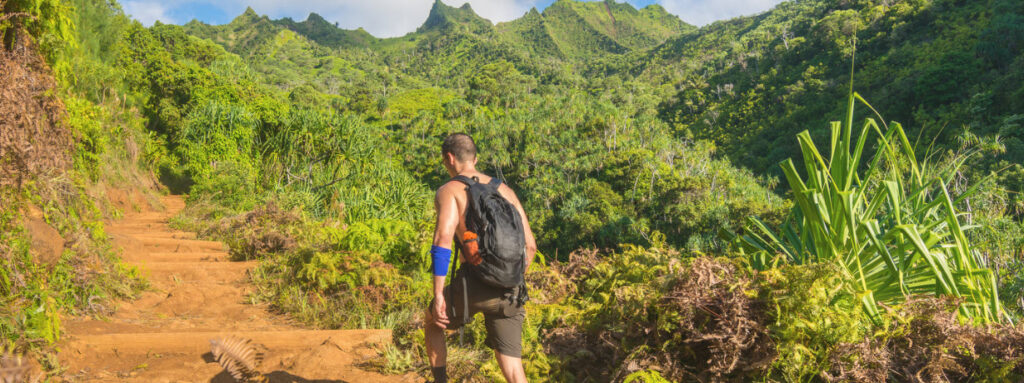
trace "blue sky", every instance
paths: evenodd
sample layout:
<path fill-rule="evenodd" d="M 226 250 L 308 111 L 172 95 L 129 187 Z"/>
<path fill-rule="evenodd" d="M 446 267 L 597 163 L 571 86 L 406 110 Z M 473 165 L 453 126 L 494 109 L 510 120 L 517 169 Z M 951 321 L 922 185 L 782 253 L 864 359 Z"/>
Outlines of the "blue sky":
<path fill-rule="evenodd" d="M 290 17 L 296 20 L 304 20 L 310 12 L 315 12 L 346 29 L 361 27 L 378 37 L 395 37 L 414 31 L 425 19 L 434 0 L 190 0 L 120 0 L 125 12 L 149 26 L 156 20 L 166 23 L 180 24 L 196 19 L 212 24 L 225 24 L 244 11 L 247 6 L 253 8 L 257 13 L 267 15 L 273 18 Z M 660 4 L 669 11 L 689 23 L 701 26 L 719 20 L 758 13 L 769 9 L 782 0 L 624 0 L 638 8 L 654 3 Z M 441 0 L 450 5 L 459 6 L 468 1 L 478 14 L 494 22 L 507 21 L 521 16 L 532 7 L 542 10 L 556 0 Z"/>

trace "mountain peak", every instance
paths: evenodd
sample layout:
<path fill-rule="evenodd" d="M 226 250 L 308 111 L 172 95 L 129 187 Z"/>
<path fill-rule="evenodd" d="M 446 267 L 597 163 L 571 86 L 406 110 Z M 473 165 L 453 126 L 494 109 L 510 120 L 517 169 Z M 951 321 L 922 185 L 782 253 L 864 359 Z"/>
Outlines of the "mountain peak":
<path fill-rule="evenodd" d="M 436 14 L 441 15 L 445 13 L 449 9 L 454 9 L 448 5 L 443 3 L 442 0 L 435 0 L 432 5 L 428 15 L 428 19 L 431 16 Z"/>
<path fill-rule="evenodd" d="M 326 23 L 331 24 L 328 21 L 318 14 L 314 12 L 312 12 L 307 16 L 306 21 L 308 23 Z"/>
<path fill-rule="evenodd" d="M 474 12 L 469 4 L 465 3 L 458 8 L 452 7 L 445 4 L 440 0 L 435 0 L 428 15 L 427 19 L 424 23 L 417 31 L 422 32 L 430 30 L 447 29 L 459 26 L 464 26 L 473 32 L 478 33 L 484 32 L 494 27 L 489 21 L 481 17 Z"/>
<path fill-rule="evenodd" d="M 640 9 L 640 11 L 644 13 L 656 15 L 660 17 L 665 16 L 670 17 L 674 17 L 678 18 L 678 17 L 668 12 L 662 5 L 658 4 L 650 4 Z"/>
<path fill-rule="evenodd" d="M 272 22 L 278 26 L 282 27 L 304 36 L 309 39 L 321 45 L 334 48 L 343 47 L 366 47 L 378 40 L 361 27 L 354 30 L 348 30 L 340 28 L 336 22 L 329 21 L 317 13 L 313 12 L 308 15 L 305 21 L 300 22 L 296 22 L 291 19 L 286 17 Z"/>
<path fill-rule="evenodd" d="M 247 7 L 245 11 L 230 22 L 230 24 L 239 25 L 253 24 L 258 22 L 260 20 L 261 16 L 257 14 L 255 10 L 251 7 Z"/>

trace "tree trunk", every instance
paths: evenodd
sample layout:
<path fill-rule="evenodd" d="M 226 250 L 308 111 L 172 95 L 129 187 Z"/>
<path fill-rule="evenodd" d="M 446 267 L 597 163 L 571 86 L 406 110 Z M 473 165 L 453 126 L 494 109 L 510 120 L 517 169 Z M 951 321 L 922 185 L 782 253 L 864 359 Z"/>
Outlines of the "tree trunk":
<path fill-rule="evenodd" d="M 19 46 L 22 38 L 21 33 L 23 28 L 22 23 L 23 18 L 33 17 L 30 14 L 17 11 L 17 7 L 16 3 L 8 1 L 0 0 L 0 10 L 2 10 L 2 14 L 0 14 L 0 22 L 10 20 L 11 26 L 4 31 L 2 36 L 3 46 L 6 51 L 12 51 Z"/>

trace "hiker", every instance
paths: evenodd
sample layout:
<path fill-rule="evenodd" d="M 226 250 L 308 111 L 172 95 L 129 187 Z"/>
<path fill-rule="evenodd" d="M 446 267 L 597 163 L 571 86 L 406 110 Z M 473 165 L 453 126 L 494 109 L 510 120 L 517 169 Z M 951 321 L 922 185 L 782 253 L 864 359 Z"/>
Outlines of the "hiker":
<path fill-rule="evenodd" d="M 507 381 L 511 383 L 527 382 L 521 359 L 522 343 L 522 327 L 525 317 L 524 303 L 528 300 L 524 279 L 524 275 L 536 251 L 535 240 L 521 204 L 513 190 L 499 180 L 476 170 L 477 149 L 470 135 L 457 133 L 446 137 L 442 146 L 443 165 L 452 178 L 438 189 L 435 200 L 438 217 L 431 250 L 434 298 L 426 311 L 424 327 L 427 353 L 435 383 L 447 383 L 445 330 L 456 330 L 473 320 L 476 313 L 483 313 L 487 335 L 485 343 L 493 350 L 499 366 Z M 453 249 L 458 255 L 458 267 L 448 286 L 444 285 Z"/>

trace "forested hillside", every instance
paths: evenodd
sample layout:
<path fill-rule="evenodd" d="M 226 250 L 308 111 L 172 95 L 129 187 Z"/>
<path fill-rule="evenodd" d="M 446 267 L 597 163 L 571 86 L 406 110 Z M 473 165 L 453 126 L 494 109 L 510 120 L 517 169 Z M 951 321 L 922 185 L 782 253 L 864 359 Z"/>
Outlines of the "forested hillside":
<path fill-rule="evenodd" d="M 0 18 L 7 51 L 14 32 L 28 37 L 50 67 L 74 143 L 67 145 L 73 165 L 64 165 L 81 200 L 89 200 L 90 184 L 148 188 L 146 174 L 160 181 L 163 192 L 189 195 L 177 226 L 230 244 L 233 258 L 262 262 L 252 278 L 259 288 L 253 297 L 313 328 L 394 328 L 396 340 L 371 365 L 385 373 L 426 372 L 419 315 L 429 300 L 429 250 L 434 218 L 432 192 L 448 178 L 440 163 L 440 141 L 450 133 L 469 132 L 480 146 L 480 167 L 517 190 L 539 241 L 540 255 L 527 276 L 535 292 L 524 334 L 524 360 L 532 381 L 906 381 L 1015 380 L 1024 375 L 1024 330 L 1016 324 L 1023 308 L 1024 143 L 1024 3 L 1010 0 L 789 0 L 764 13 L 693 27 L 656 4 L 639 9 L 619 2 L 563 0 L 498 25 L 477 15 L 468 4 L 457 8 L 436 0 L 421 27 L 403 37 L 383 38 L 340 28 L 313 12 L 305 21 L 274 20 L 250 8 L 227 24 L 142 25 L 126 16 L 114 0 L 35 0 L 2 2 L 5 14 L 24 13 L 32 17 Z M 61 290 L 69 303 L 52 304 L 10 280 L 42 280 L 43 270 L 0 274 L 12 319 L 0 324 L 5 341 L 21 348 L 55 342 L 54 323 L 32 317 L 38 312 L 92 310 L 92 299 Z M 483 325 L 477 321 L 453 352 L 452 374 L 472 382 L 501 376 L 483 344 Z M 20 206 L 0 215 L 4 238 L 21 245 L 0 248 L 8 264 L 35 265 L 17 218 Z M 101 297 L 129 297 L 133 288 L 102 279 L 84 279 Z M 44 189 L 5 193 L 5 197 L 39 206 Z M 118 270 L 116 257 L 103 252 L 105 270 Z M 90 207 L 90 220 L 99 221 L 104 209 Z"/>
<path fill-rule="evenodd" d="M 647 73 L 661 73 L 687 58 L 697 58 L 697 75 L 686 76 L 677 94 L 661 107 L 662 118 L 675 124 L 684 133 L 721 142 L 734 160 L 753 169 L 765 169 L 794 154 L 793 134 L 809 127 L 818 136 L 825 136 L 827 121 L 838 118 L 855 51 L 855 88 L 875 104 L 884 118 L 905 123 L 912 135 L 947 147 L 966 131 L 985 136 L 999 135 L 1010 150 L 1017 146 L 1017 124 L 1024 86 L 1019 67 L 1024 39 L 1024 26 L 1021 22 L 1022 3 L 1014 1 L 975 1 L 969 2 L 913 1 L 879 2 L 786 2 L 764 15 L 716 23 L 696 34 L 668 42 L 641 66 Z M 1021 164 L 1016 155 L 1010 154 L 1002 158 L 1013 164 Z M 766 153 L 768 158 L 751 155 Z"/>

